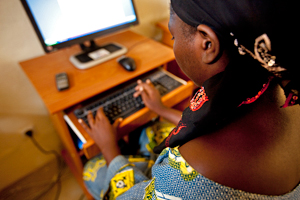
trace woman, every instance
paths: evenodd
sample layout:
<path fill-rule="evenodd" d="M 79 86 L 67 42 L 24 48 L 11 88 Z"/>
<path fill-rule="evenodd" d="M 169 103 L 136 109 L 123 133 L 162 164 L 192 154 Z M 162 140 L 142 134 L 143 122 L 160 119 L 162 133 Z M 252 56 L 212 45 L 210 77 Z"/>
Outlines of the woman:
<path fill-rule="evenodd" d="M 298 18 L 293 10 L 295 6 L 284 0 L 234 0 L 230 1 L 218 0 L 171 0 L 171 11 L 169 28 L 174 40 L 174 51 L 176 60 L 183 71 L 200 89 L 193 98 L 190 105 L 184 112 L 177 126 L 161 144 L 154 148 L 154 153 L 161 153 L 152 169 L 152 176 L 150 180 L 121 155 L 114 137 L 116 131 L 108 122 L 101 109 L 95 118 L 89 117 L 91 129 L 82 124 L 99 146 L 106 161 L 108 175 L 105 178 L 105 183 L 96 191 L 91 189 L 98 182 L 86 181 L 88 189 L 98 198 L 110 193 L 110 198 L 127 199 L 300 199 L 300 146 L 299 125 L 297 118 L 300 114 L 298 97 L 299 85 L 297 63 L 296 64 L 297 52 L 293 50 L 300 43 L 293 34 L 293 20 Z M 153 89 L 150 84 L 140 82 L 135 95 L 141 95 L 146 105 L 159 114 L 166 115 L 174 122 L 178 121 L 178 113 L 165 107 L 152 96 Z M 122 185 L 114 178 L 122 174 L 132 181 Z"/>

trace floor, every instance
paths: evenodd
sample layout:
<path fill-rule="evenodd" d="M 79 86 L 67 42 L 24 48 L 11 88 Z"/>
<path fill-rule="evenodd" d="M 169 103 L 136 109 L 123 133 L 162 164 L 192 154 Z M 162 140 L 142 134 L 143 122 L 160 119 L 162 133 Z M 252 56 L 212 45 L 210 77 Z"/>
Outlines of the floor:
<path fill-rule="evenodd" d="M 40 169 L 29 175 L 16 183 L 1 191 L 0 192 L 0 200 L 34 200 L 32 199 L 39 200 L 87 200 L 82 190 L 67 166 L 63 164 L 60 169 L 61 173 L 60 180 L 61 184 L 56 183 L 58 172 L 58 168 L 57 163 L 54 161 L 48 164 Z"/>

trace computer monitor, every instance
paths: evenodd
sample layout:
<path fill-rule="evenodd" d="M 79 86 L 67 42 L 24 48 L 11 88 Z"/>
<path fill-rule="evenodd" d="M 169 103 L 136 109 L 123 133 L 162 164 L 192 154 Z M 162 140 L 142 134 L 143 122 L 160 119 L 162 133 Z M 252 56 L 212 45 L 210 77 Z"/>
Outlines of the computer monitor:
<path fill-rule="evenodd" d="M 48 53 L 56 50 L 62 48 L 76 44 L 80 44 L 83 52 L 70 57 L 70 61 L 79 69 L 85 69 L 126 53 L 127 49 L 121 45 L 114 43 L 97 45 L 94 41 L 95 38 L 110 33 L 124 29 L 129 28 L 130 26 L 138 24 L 138 19 L 135 7 L 132 0 L 21 0 L 27 14 L 42 45 L 45 52 Z M 83 43 L 90 40 L 90 45 L 86 47 Z"/>

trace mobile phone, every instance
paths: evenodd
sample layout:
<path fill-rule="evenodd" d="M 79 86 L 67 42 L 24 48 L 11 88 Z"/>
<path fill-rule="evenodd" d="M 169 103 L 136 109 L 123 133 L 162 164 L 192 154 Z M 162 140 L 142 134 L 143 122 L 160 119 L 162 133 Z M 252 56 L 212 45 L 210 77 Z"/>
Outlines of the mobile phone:
<path fill-rule="evenodd" d="M 60 91 L 65 90 L 69 88 L 69 82 L 68 75 L 64 72 L 60 73 L 59 73 L 55 75 L 56 86 L 59 92 Z"/>

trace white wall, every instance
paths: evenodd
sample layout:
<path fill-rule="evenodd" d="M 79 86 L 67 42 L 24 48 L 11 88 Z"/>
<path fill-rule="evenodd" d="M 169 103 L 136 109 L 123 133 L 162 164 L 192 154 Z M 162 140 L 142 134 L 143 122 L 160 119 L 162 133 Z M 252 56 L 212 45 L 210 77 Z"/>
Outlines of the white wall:
<path fill-rule="evenodd" d="M 49 118 L 48 112 L 41 99 L 28 79 L 18 64 L 21 61 L 40 56 L 45 54 L 19 0 L 0 0 L 0 181 L 0 190 L 43 165 L 47 163 L 52 157 L 43 155 L 34 147 L 29 139 L 23 135 L 23 131 L 28 127 L 33 127 L 36 138 L 42 145 L 46 149 L 54 149 L 58 151 L 62 148 L 61 143 Z M 155 23 L 160 20 L 167 18 L 169 14 L 169 0 L 135 0 L 136 7 L 140 18 L 140 25 L 132 29 L 136 32 L 152 38 L 160 38 L 160 30 L 155 27 Z"/>

